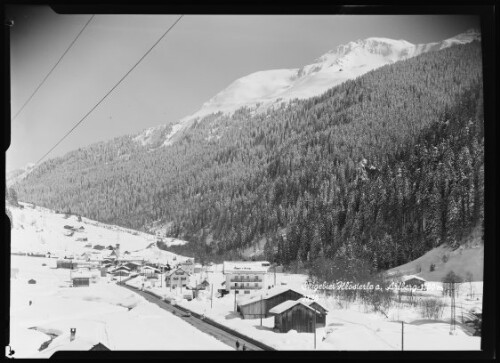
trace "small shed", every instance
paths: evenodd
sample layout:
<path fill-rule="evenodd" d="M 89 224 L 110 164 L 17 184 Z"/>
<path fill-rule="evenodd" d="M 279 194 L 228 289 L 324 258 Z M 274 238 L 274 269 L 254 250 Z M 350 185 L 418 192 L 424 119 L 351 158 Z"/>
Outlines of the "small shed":
<path fill-rule="evenodd" d="M 268 312 L 275 317 L 275 322 L 274 329 L 282 333 L 285 333 L 293 329 L 299 332 L 314 332 L 315 326 L 315 319 L 317 321 L 320 315 L 320 312 L 302 302 L 298 301 L 288 300 L 276 306 Z"/>
<path fill-rule="evenodd" d="M 290 300 L 294 301 L 304 297 L 303 294 L 291 288 L 275 288 L 268 290 L 263 294 L 256 294 L 249 298 L 239 302 L 237 305 L 237 309 L 244 319 L 260 318 L 262 314 L 263 317 L 268 317 L 270 309 L 286 301 Z"/>
<path fill-rule="evenodd" d="M 417 289 L 423 289 L 425 288 L 426 280 L 420 277 L 414 275 L 410 275 L 408 276 L 404 276 L 402 280 L 405 287 L 409 287 Z"/>
<path fill-rule="evenodd" d="M 205 280 L 200 283 L 196 285 L 195 290 L 206 290 L 210 285 L 210 283 L 206 280 Z"/>
<path fill-rule="evenodd" d="M 82 271 L 78 271 L 78 272 L 71 275 L 72 287 L 77 287 L 90 286 L 90 284 L 91 274 L 87 272 Z"/>

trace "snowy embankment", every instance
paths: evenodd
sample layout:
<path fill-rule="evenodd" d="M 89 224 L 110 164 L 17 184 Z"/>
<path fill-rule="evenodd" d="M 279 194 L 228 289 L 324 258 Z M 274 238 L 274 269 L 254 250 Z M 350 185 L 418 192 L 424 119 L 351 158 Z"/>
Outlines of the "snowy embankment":
<path fill-rule="evenodd" d="M 395 302 L 384 312 L 387 316 L 373 311 L 372 307 L 364 304 L 358 300 L 351 303 L 322 295 L 315 295 L 314 291 L 305 289 L 304 283 L 307 279 L 306 275 L 276 273 L 276 285 L 282 287 L 291 287 L 307 295 L 316 296 L 319 302 L 328 309 L 325 327 L 316 328 L 316 350 L 401 350 L 401 341 L 402 321 L 404 321 L 404 350 L 480 350 L 480 337 L 472 336 L 458 323 L 454 333 L 450 335 L 450 297 L 442 297 L 442 292 L 437 289 L 414 293 L 415 305 L 405 305 L 405 299 L 399 304 Z M 198 280 L 207 279 L 213 286 L 213 300 L 211 294 L 211 288 L 200 292 L 198 298 L 191 301 L 184 300 L 179 289 L 171 290 L 165 286 L 146 284 L 145 289 L 162 298 L 173 300 L 183 307 L 212 319 L 217 322 L 280 350 L 314 350 L 314 333 L 299 333 L 293 330 L 286 333 L 273 332 L 274 317 L 262 318 L 262 327 L 260 319 L 243 319 L 234 310 L 234 294 L 227 295 L 222 298 L 217 297 L 217 292 L 224 278 L 219 268 L 216 272 L 206 272 L 194 277 Z M 482 298 L 482 282 L 474 282 L 460 287 L 457 298 L 456 318 L 459 322 L 462 314 L 473 309 L 481 310 Z M 422 314 L 422 307 L 418 304 L 422 299 L 442 299 L 445 305 L 438 319 L 423 319 Z M 140 277 L 126 283 L 140 289 L 142 282 Z M 470 297 L 471 288 L 475 297 Z"/>
<path fill-rule="evenodd" d="M 132 292 L 109 282 L 104 278 L 88 287 L 69 287 L 69 269 L 55 269 L 55 259 L 38 258 L 22 256 L 12 256 L 12 268 L 18 269 L 17 275 L 11 279 L 10 348 L 15 351 L 14 358 L 39 357 L 48 357 L 58 350 L 87 350 L 99 343 L 103 344 L 111 350 L 227 350 L 231 348 L 212 337 L 200 331 L 173 315 Z M 75 341 L 70 341 L 70 328 L 76 328 Z M 34 279 L 37 284 L 27 284 L 29 279 Z M 47 347 L 40 351 L 43 344 Z M 43 343 L 51 341 L 48 345 Z"/>

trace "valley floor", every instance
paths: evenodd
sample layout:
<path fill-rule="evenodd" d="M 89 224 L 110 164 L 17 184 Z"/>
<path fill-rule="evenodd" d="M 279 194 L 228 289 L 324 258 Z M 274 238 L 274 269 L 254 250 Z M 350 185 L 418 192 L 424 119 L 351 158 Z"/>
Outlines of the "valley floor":
<path fill-rule="evenodd" d="M 18 268 L 17 276 L 11 278 L 10 346 L 15 352 L 13 358 L 37 358 L 50 357 L 56 350 L 88 350 L 98 342 L 112 350 L 233 350 L 229 346 L 206 334 L 201 332 L 184 321 L 128 290 L 104 279 L 88 287 L 69 287 L 69 270 L 55 268 L 55 259 L 39 258 L 23 256 L 11 256 L 12 268 Z M 75 340 L 70 341 L 70 328 L 76 328 Z M 29 279 L 34 279 L 37 284 L 28 284 Z M 43 344 L 46 349 L 40 350 Z"/>
<path fill-rule="evenodd" d="M 307 295 L 315 296 L 329 311 L 326 320 L 326 326 L 318 328 L 316 332 L 316 348 L 314 348 L 314 333 L 299 333 L 293 330 L 286 333 L 273 332 L 274 317 L 262 318 L 262 325 L 259 319 L 243 319 L 234 310 L 234 294 L 227 295 L 222 298 L 217 297 L 217 290 L 223 280 L 220 264 L 218 270 L 199 277 L 205 278 L 215 286 L 212 300 L 210 290 L 201 292 L 197 298 L 190 301 L 183 299 L 180 291 L 172 291 L 164 286 L 150 286 L 145 288 L 163 298 L 173 299 L 179 305 L 210 318 L 219 323 L 280 350 L 401 350 L 401 321 L 404 321 L 404 350 L 479 350 L 481 338 L 476 336 L 461 322 L 462 316 L 473 309 L 481 311 L 482 301 L 482 281 L 464 285 L 459 291 L 456 304 L 456 318 L 458 322 L 455 331 L 450 335 L 450 297 L 442 297 L 442 292 L 437 289 L 417 293 L 411 306 L 406 296 L 399 304 L 396 300 L 384 313 L 374 312 L 372 308 L 359 301 L 347 302 L 335 298 L 322 295 L 315 295 L 314 291 L 305 289 L 306 275 L 277 273 L 277 286 L 291 287 Z M 421 300 L 438 298 L 445 304 L 438 319 L 425 319 L 422 311 Z M 140 278 L 129 280 L 126 285 L 142 288 Z M 474 292 L 474 297 L 470 298 L 470 286 Z"/>

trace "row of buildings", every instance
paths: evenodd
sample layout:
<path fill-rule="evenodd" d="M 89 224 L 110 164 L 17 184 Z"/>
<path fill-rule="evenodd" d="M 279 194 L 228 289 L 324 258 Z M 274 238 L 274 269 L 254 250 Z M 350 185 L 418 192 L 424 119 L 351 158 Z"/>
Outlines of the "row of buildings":
<path fill-rule="evenodd" d="M 325 325 L 327 309 L 319 303 L 306 297 L 301 293 L 293 289 L 277 287 L 275 275 L 276 271 L 267 261 L 225 261 L 222 267 L 224 278 L 222 286 L 226 293 L 249 295 L 240 299 L 237 305 L 237 311 L 243 319 L 267 318 L 274 315 L 275 322 L 274 327 L 276 331 L 285 332 L 293 329 L 299 332 L 313 332 L 316 327 Z M 180 289 L 180 291 L 207 289 L 210 285 L 207 280 L 200 279 L 205 268 L 192 259 L 188 259 L 173 266 L 166 264 L 153 263 L 128 256 L 121 255 L 118 244 L 107 256 L 97 261 L 88 256 L 84 256 L 80 259 L 61 259 L 57 261 L 57 268 L 72 268 L 71 278 L 73 287 L 88 286 L 99 277 L 111 275 L 116 279 L 124 280 L 127 278 L 140 275 L 146 280 L 151 280 L 164 284 L 171 289 Z"/>

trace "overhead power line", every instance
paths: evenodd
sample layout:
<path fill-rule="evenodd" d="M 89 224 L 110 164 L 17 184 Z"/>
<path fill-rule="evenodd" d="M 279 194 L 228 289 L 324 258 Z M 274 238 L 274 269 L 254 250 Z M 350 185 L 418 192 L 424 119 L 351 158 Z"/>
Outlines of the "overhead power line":
<path fill-rule="evenodd" d="M 83 32 L 94 17 L 96 15 L 92 15 L 89 20 L 88 20 L 84 26 L 73 40 L 56 63 L 43 79 L 30 96 L 15 115 L 12 120 L 15 120 L 17 117 L 31 100 L 47 79 L 54 70 L 57 67 L 64 57 L 72 47 Z"/>
<path fill-rule="evenodd" d="M 180 20 L 183 16 L 182 14 L 163 34 L 149 49 L 119 81 L 100 99 L 98 103 L 91 108 L 89 112 L 78 121 L 58 142 L 46 153 L 35 163 L 38 164 L 53 150 L 74 130 L 103 102 L 117 87 L 137 66 L 153 49 L 169 32 Z"/>

